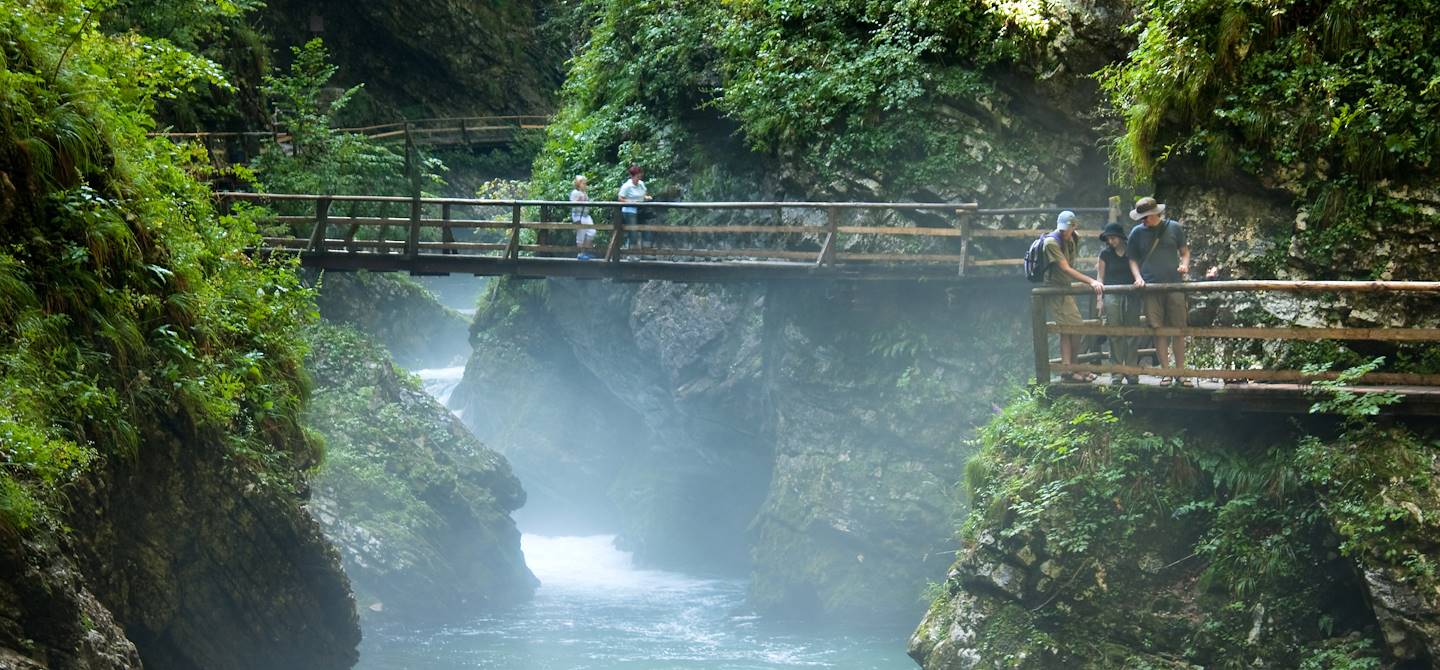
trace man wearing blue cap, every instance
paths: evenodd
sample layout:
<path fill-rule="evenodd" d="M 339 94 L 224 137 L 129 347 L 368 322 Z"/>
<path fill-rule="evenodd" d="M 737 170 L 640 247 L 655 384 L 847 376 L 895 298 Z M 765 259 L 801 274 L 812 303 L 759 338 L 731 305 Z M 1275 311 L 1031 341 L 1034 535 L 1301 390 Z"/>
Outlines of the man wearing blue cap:
<path fill-rule="evenodd" d="M 1099 296 L 1103 290 L 1103 283 L 1080 272 L 1073 267 L 1078 245 L 1076 230 L 1078 222 L 1074 213 L 1067 210 L 1058 214 L 1056 232 L 1046 236 L 1043 248 L 1047 262 L 1045 283 L 1051 286 L 1069 288 L 1072 281 L 1090 285 Z M 1073 295 L 1051 295 L 1045 297 L 1046 308 L 1056 325 L 1081 325 L 1083 321 Z M 1079 349 L 1082 336 L 1074 335 L 1060 335 L 1060 349 L 1062 363 L 1073 364 L 1075 351 Z M 1092 374 L 1086 373 L 1082 375 L 1071 373 L 1061 375 L 1062 381 L 1089 382 L 1096 377 Z"/>

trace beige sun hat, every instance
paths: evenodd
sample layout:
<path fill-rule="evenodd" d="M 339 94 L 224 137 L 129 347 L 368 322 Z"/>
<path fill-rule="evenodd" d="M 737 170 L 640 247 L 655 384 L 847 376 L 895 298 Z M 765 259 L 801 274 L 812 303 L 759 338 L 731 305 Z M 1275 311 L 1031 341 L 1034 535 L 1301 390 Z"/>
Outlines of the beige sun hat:
<path fill-rule="evenodd" d="M 1166 205 L 1162 203 L 1158 203 L 1154 197 L 1143 197 L 1136 201 L 1135 208 L 1130 211 L 1129 216 L 1132 220 L 1140 221 L 1150 214 L 1158 214 L 1163 215 L 1166 209 Z"/>

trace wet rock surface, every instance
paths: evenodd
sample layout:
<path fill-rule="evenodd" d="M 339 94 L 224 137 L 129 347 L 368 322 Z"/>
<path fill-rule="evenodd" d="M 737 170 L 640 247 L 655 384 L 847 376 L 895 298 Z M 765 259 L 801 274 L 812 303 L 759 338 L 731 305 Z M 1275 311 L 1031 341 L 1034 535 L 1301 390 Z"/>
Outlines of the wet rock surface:
<path fill-rule="evenodd" d="M 356 332 L 335 326 L 318 326 L 313 332 L 314 345 L 308 363 L 318 383 L 306 421 L 327 439 L 327 459 L 316 478 L 312 511 L 340 552 L 363 612 L 384 612 L 386 617 L 452 619 L 460 612 L 478 612 L 530 598 L 537 584 L 520 551 L 520 536 L 509 514 L 524 505 L 526 496 L 505 459 L 478 442 L 453 415 L 392 364 L 382 349 Z"/>
<path fill-rule="evenodd" d="M 953 490 L 965 452 L 964 435 L 991 412 L 1004 387 L 1024 372 L 1010 365 L 1023 338 L 1021 320 L 1003 290 L 982 296 L 936 288 L 704 286 L 652 283 L 639 286 L 552 281 L 542 290 L 514 294 L 481 310 L 475 328 L 475 353 L 453 401 L 473 431 L 510 458 L 533 495 L 553 497 L 557 509 L 603 498 L 621 531 L 621 542 L 647 564 L 752 574 L 751 602 L 764 611 L 827 619 L 892 620 L 917 615 L 919 586 L 945 568 Z M 559 472 L 589 472 L 585 487 L 561 488 Z"/>

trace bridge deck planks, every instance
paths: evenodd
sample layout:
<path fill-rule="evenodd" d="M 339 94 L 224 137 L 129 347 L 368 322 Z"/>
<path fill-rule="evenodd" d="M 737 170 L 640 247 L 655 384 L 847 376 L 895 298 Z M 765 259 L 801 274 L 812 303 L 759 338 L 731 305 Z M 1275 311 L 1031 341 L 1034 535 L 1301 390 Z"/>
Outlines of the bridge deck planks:
<path fill-rule="evenodd" d="M 1196 411 L 1221 411 L 1239 413 L 1267 413 L 1308 414 L 1310 407 L 1323 397 L 1316 395 L 1308 384 L 1286 383 L 1224 383 L 1205 379 L 1192 388 L 1162 385 L 1159 376 L 1141 375 L 1139 385 L 1117 385 L 1110 382 L 1107 375 L 1102 375 L 1093 383 L 1058 382 L 1047 384 L 1047 391 L 1051 396 L 1072 395 L 1094 398 L 1109 403 L 1126 404 L 1136 408 Z M 1393 392 L 1402 396 L 1401 402 L 1381 409 L 1383 414 L 1419 416 L 1440 416 L 1440 387 L 1412 385 L 1356 385 L 1346 389 L 1358 393 L 1378 393 Z"/>
<path fill-rule="evenodd" d="M 814 263 L 777 260 L 661 261 L 627 258 L 616 263 L 601 260 L 581 261 L 572 258 L 514 257 L 421 253 L 413 258 L 399 253 L 311 253 L 266 248 L 255 251 L 260 255 L 300 256 L 302 266 L 331 271 L 392 271 L 423 275 L 468 274 L 479 276 L 498 276 L 612 279 L 620 281 L 729 282 L 770 281 L 775 280 L 920 281 L 977 284 L 993 282 L 1015 286 L 1017 279 L 1014 275 L 960 276 L 954 265 L 907 264 L 903 265 L 861 264 L 822 266 Z M 649 253 L 643 249 L 633 253 Z"/>

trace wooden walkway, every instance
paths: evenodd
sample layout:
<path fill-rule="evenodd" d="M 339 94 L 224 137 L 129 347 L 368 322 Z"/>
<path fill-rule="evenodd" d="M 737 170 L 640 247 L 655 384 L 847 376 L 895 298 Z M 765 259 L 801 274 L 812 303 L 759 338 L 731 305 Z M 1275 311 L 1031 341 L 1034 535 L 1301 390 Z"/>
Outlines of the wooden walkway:
<path fill-rule="evenodd" d="M 265 234 L 259 255 L 298 254 L 304 266 L 332 270 L 400 271 L 423 275 L 459 273 L 496 276 L 607 278 L 625 281 L 660 280 L 691 282 L 793 280 L 914 280 L 947 281 L 998 279 L 1020 281 L 1021 256 L 1031 240 L 1051 228 L 1004 227 L 1016 221 L 1046 225 L 1059 210 L 1070 209 L 1093 221 L 1093 230 L 1116 215 L 1114 207 L 983 209 L 972 203 L 712 202 L 586 203 L 597 225 L 595 245 L 587 250 L 575 245 L 577 225 L 569 220 L 573 203 L 565 201 L 220 193 L 223 207 L 255 217 Z M 641 211 L 638 225 L 626 225 L 618 210 L 631 205 Z M 576 259 L 588 250 L 593 260 Z"/>
<path fill-rule="evenodd" d="M 1084 395 L 1154 409 L 1304 413 L 1337 390 L 1353 394 L 1395 394 L 1401 401 L 1381 408 L 1382 413 L 1440 416 L 1440 374 L 1390 369 L 1375 370 L 1351 380 L 1336 364 L 1324 369 L 1285 369 L 1263 366 L 1260 361 L 1277 359 L 1286 342 L 1378 343 L 1389 351 L 1391 364 L 1399 347 L 1432 347 L 1440 342 L 1440 328 L 1363 325 L 1301 326 L 1282 322 L 1275 316 L 1258 314 L 1250 320 L 1267 322 L 1220 325 L 1194 324 L 1195 302 L 1232 300 L 1239 296 L 1252 302 L 1263 293 L 1287 293 L 1298 299 L 1392 301 L 1399 297 L 1440 300 L 1440 282 L 1416 281 L 1212 281 L 1177 284 L 1158 284 L 1139 289 L 1133 286 L 1106 286 L 1105 292 L 1128 294 L 1133 300 L 1150 291 L 1181 291 L 1190 296 L 1192 323 L 1182 328 L 1106 326 L 1092 320 L 1081 325 L 1063 326 L 1047 321 L 1042 298 L 1051 294 L 1094 295 L 1090 287 L 1033 289 L 1031 311 L 1036 378 L 1054 394 Z M 1153 353 L 1152 338 L 1183 337 L 1190 343 L 1188 360 L 1238 360 L 1227 367 L 1189 368 L 1128 367 L 1102 361 L 1096 353 L 1082 355 L 1080 361 L 1067 363 L 1050 356 L 1049 335 L 1143 338 Z M 1064 381 L 1055 375 L 1097 375 L 1091 383 Z M 1338 389 L 1316 387 L 1313 381 L 1344 381 Z M 1436 313 L 1432 307 L 1423 311 L 1405 311 L 1408 315 Z M 1244 343 L 1263 343 L 1269 346 L 1244 348 Z M 1178 385 L 1171 380 L 1189 380 L 1193 386 Z M 1212 343 L 1208 349 L 1195 346 L 1200 342 Z M 1127 375 L 1139 383 L 1124 384 Z"/>
<path fill-rule="evenodd" d="M 478 116 L 417 119 L 360 127 L 338 128 L 334 132 L 361 135 L 373 142 L 391 145 L 403 145 L 408 149 L 417 146 L 486 148 L 509 146 L 522 138 L 537 135 L 547 127 L 550 117 L 538 115 L 516 115 L 512 116 Z M 285 130 L 277 129 L 270 131 L 207 132 L 156 132 L 150 136 L 167 138 L 179 142 L 196 142 L 205 148 L 212 164 L 217 168 L 246 163 L 259 154 L 266 144 L 288 145 L 293 139 Z"/>

